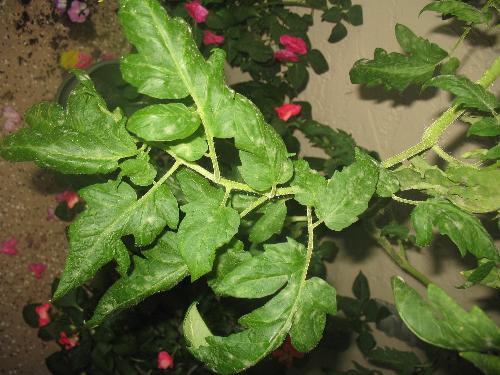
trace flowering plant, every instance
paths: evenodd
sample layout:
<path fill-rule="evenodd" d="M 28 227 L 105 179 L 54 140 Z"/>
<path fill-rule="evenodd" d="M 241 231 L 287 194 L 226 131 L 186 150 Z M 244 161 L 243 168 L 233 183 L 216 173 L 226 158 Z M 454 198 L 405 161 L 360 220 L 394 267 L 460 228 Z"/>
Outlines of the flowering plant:
<path fill-rule="evenodd" d="M 367 356 L 390 367 L 400 353 L 375 347 L 367 322 L 378 322 L 385 311 L 370 296 L 366 281 L 360 276 L 353 288 L 356 299 L 337 298 L 335 289 L 310 269 L 318 260 L 322 263 L 322 233 L 340 232 L 357 222 L 403 270 L 428 288 L 429 301 L 425 301 L 399 277 L 393 277 L 392 284 L 397 311 L 411 332 L 427 343 L 455 351 L 486 373 L 499 373 L 497 352 L 500 348 L 500 328 L 478 307 L 467 313 L 409 262 L 405 249 L 413 244 L 424 246 L 431 242 L 434 228 L 453 242 L 463 256 L 468 253 L 477 259 L 477 268 L 465 273 L 464 289 L 480 282 L 497 288 L 500 257 L 492 238 L 474 214 L 499 211 L 498 145 L 472 152 L 483 164 L 473 165 L 452 157 L 439 147 L 438 140 L 445 129 L 466 112 L 472 120 L 471 135 L 498 136 L 497 112 L 500 102 L 487 88 L 500 76 L 500 59 L 496 59 L 477 83 L 455 73 L 459 59 L 400 24 L 394 31 L 405 54 L 377 49 L 373 59 L 357 60 L 350 72 L 351 82 L 401 91 L 411 85 L 443 88 L 457 97 L 452 106 L 426 130 L 420 143 L 382 162 L 352 143 L 349 137 L 314 122 L 304 105 L 286 114 L 287 126 L 308 129 L 311 140 L 329 151 L 330 159 L 303 159 L 296 156 L 288 129 L 280 130 L 278 121 L 266 122 L 266 116 L 249 99 L 225 85 L 223 70 L 226 55 L 222 49 L 212 49 L 208 60 L 197 48 L 191 29 L 181 18 L 170 17 L 156 0 L 122 0 L 119 15 L 125 34 L 137 50 L 121 59 L 122 76 L 139 91 L 163 102 L 144 107 L 127 118 L 119 108 L 110 111 L 85 72 L 74 70 L 80 83 L 70 97 L 66 110 L 54 103 L 40 103 L 24 114 L 29 127 L 7 137 L 1 145 L 2 156 L 13 161 L 31 160 L 64 173 L 106 175 L 109 180 L 82 188 L 79 192 L 87 207 L 69 227 L 70 250 L 62 277 L 54 293 L 54 301 L 63 300 L 109 263 L 115 262 L 118 278 L 99 300 L 86 326 L 90 329 L 106 326 L 120 310 L 127 309 L 158 292 L 170 290 L 187 278 L 194 284 L 202 278 L 217 297 L 249 301 L 231 332 L 216 331 L 207 316 L 215 310 L 204 311 L 195 298 L 186 308 L 181 327 L 187 349 L 195 358 L 216 373 L 237 373 L 255 365 L 270 355 L 294 357 L 312 350 L 320 343 L 328 316 L 334 316 L 339 308 L 355 316 L 358 345 Z M 436 11 L 468 22 L 463 38 L 474 25 L 492 22 L 493 1 L 479 9 L 458 1 L 435 1 L 426 6 L 423 11 Z M 408 228 L 388 220 L 391 204 L 414 204 L 411 216 L 415 236 L 409 235 Z M 313 53 L 288 34 L 280 43 L 296 56 Z M 429 164 L 419 155 L 431 149 L 446 161 L 445 170 Z M 419 190 L 427 198 L 418 202 L 402 196 L 407 190 Z M 404 362 L 405 374 L 421 370 L 420 362 Z M 298 224 L 283 233 L 287 216 Z M 79 342 L 71 351 L 83 348 L 83 336 Z M 249 86 L 235 86 L 244 92 Z"/>

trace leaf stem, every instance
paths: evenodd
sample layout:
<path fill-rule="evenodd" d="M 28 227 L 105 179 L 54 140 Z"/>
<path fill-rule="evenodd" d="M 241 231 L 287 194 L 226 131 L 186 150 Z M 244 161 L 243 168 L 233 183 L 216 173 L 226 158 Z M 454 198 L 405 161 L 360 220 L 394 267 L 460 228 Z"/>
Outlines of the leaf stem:
<path fill-rule="evenodd" d="M 478 170 L 479 169 L 478 167 L 464 162 L 456 158 L 449 154 L 445 151 L 437 144 L 435 144 L 432 148 L 433 151 L 444 160 L 448 163 L 451 164 L 458 164 L 462 166 Z"/>
<path fill-rule="evenodd" d="M 392 196 L 393 201 L 394 200 L 403 203 L 411 205 L 417 205 L 421 203 L 421 201 L 412 200 L 400 197 L 394 194 Z"/>
<path fill-rule="evenodd" d="M 243 218 L 252 211 L 259 206 L 269 199 L 270 199 L 267 195 L 263 195 L 249 205 L 245 210 L 240 213 L 240 218 Z"/>
<path fill-rule="evenodd" d="M 422 152 L 434 146 L 438 141 L 443 132 L 457 119 L 464 113 L 464 110 L 458 108 L 461 106 L 454 104 L 446 111 L 424 131 L 421 141 L 406 150 L 391 157 L 385 160 L 381 165 L 385 168 L 389 168 Z M 492 84 L 500 75 L 500 57 L 497 57 L 491 65 L 477 82 L 477 83 L 486 88 Z"/>
<path fill-rule="evenodd" d="M 314 228 L 312 216 L 312 210 L 310 206 L 307 206 L 306 211 L 307 216 L 308 240 L 307 248 L 306 263 L 304 279 L 307 275 L 307 270 L 308 270 L 314 246 Z"/>

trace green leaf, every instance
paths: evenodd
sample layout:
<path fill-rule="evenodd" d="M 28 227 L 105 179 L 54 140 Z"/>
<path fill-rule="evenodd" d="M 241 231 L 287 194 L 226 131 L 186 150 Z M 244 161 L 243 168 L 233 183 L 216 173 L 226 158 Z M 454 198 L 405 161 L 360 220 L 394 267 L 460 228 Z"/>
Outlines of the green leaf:
<path fill-rule="evenodd" d="M 425 11 L 434 11 L 439 13 L 443 15 L 453 15 L 458 19 L 466 22 L 474 24 L 487 23 L 491 20 L 491 13 L 487 12 L 483 12 L 468 4 L 461 1 L 455 0 L 441 0 L 439 1 L 434 1 L 428 4 L 421 10 L 420 14 Z"/>
<path fill-rule="evenodd" d="M 350 72 L 351 82 L 357 84 L 365 84 L 369 87 L 379 85 L 383 85 L 388 90 L 394 89 L 400 91 L 402 91 L 412 84 L 422 84 L 431 78 L 437 65 L 448 56 L 446 52 L 435 44 L 430 42 L 426 39 L 416 36 L 410 29 L 403 25 L 397 24 L 395 30 L 397 39 L 402 48 L 407 52 L 407 56 L 396 52 L 388 53 L 384 50 L 380 48 L 375 49 L 374 60 L 361 59 L 355 62 Z"/>
<path fill-rule="evenodd" d="M 360 271 L 357 276 L 353 284 L 352 289 L 353 293 L 357 299 L 361 301 L 361 302 L 365 302 L 369 300 L 370 298 L 370 289 L 368 283 L 368 281 L 364 274 Z"/>
<path fill-rule="evenodd" d="M 280 200 L 268 203 L 259 212 L 264 213 L 255 223 L 250 230 L 249 235 L 250 241 L 254 243 L 261 243 L 267 241 L 273 234 L 277 234 L 281 232 L 287 214 L 287 210 L 285 200 Z"/>
<path fill-rule="evenodd" d="M 54 295 L 54 299 L 58 299 L 75 287 L 82 284 L 96 273 L 103 266 L 115 258 L 118 265 L 118 270 L 122 275 L 126 274 L 130 264 L 129 254 L 120 237 L 130 234 L 134 235 L 136 245 L 143 246 L 150 244 L 163 229 L 167 225 L 174 230 L 179 220 L 177 202 L 167 186 L 160 184 L 154 185 L 148 192 L 138 199 L 136 193 L 132 187 L 124 182 L 109 181 L 103 184 L 91 185 L 79 191 L 80 196 L 86 201 L 88 208 L 70 225 L 69 234 L 70 249 L 59 285 Z"/>
<path fill-rule="evenodd" d="M 300 352 L 309 352 L 317 346 L 322 337 L 326 322 L 326 314 L 335 315 L 337 311 L 336 300 L 336 293 L 335 289 L 322 279 L 314 276 L 306 281 L 298 309 L 295 315 L 290 334 L 292 345 Z"/>
<path fill-rule="evenodd" d="M 500 143 L 497 143 L 497 145 L 488 150 L 484 157 L 485 160 L 493 160 L 500 159 Z"/>
<path fill-rule="evenodd" d="M 475 269 L 461 272 L 462 275 L 467 278 L 467 282 L 464 284 L 465 288 L 469 286 L 470 279 L 473 278 L 473 282 L 478 282 L 483 285 L 487 286 L 491 288 L 500 289 L 500 268 L 496 267 L 491 267 L 491 261 L 484 259 L 479 261 L 479 267 Z M 486 265 L 486 269 L 491 268 L 490 272 L 485 276 L 483 278 L 484 265 Z M 481 269 L 479 276 L 476 272 Z M 477 281 L 478 277 L 482 280 Z"/>
<path fill-rule="evenodd" d="M 500 104 L 497 98 L 490 92 L 480 85 L 463 76 L 449 75 L 440 75 L 425 83 L 424 88 L 429 86 L 441 88 L 450 92 L 457 96 L 456 101 L 457 104 L 462 105 L 468 108 L 475 108 L 484 111 L 495 113 L 495 110 Z"/>
<path fill-rule="evenodd" d="M 324 21 L 325 21 L 333 23 L 338 23 L 342 18 L 343 13 L 341 9 L 337 7 L 334 6 L 323 13 L 321 17 L 323 22 Z"/>
<path fill-rule="evenodd" d="M 429 245 L 432 239 L 432 229 L 435 225 L 440 233 L 448 236 L 455 244 L 463 257 L 468 251 L 477 258 L 485 258 L 497 261 L 500 257 L 491 237 L 477 218 L 469 214 L 450 203 L 441 200 L 429 199 L 415 207 L 411 214 L 412 222 L 416 232 L 416 241 L 419 246 L 425 246 Z"/>
<path fill-rule="evenodd" d="M 188 273 L 187 267 L 184 262 L 178 251 L 176 234 L 172 232 L 167 232 L 158 242 L 154 248 L 143 252 L 144 258 L 137 256 L 134 257 L 134 269 L 129 276 L 124 276 L 114 283 L 106 292 L 100 300 L 91 319 L 87 323 L 88 326 L 93 327 L 98 325 L 109 315 L 118 311 L 135 305 L 142 300 L 158 292 L 169 290 L 181 281 Z"/>
<path fill-rule="evenodd" d="M 347 35 L 347 28 L 340 22 L 336 24 L 336 25 L 332 30 L 328 40 L 331 43 L 335 43 L 340 41 L 346 37 Z"/>
<path fill-rule="evenodd" d="M 470 272 L 467 277 L 467 281 L 463 285 L 459 286 L 460 289 L 464 289 L 469 288 L 478 283 L 482 281 L 491 274 L 495 267 L 496 266 L 494 261 L 484 261 L 486 262 L 481 262 L 479 266 L 475 269 Z"/>
<path fill-rule="evenodd" d="M 376 192 L 378 196 L 383 197 L 390 197 L 399 190 L 399 182 L 397 178 L 393 172 L 389 170 L 384 168 L 379 168 L 379 177 Z"/>
<path fill-rule="evenodd" d="M 140 157 L 133 159 L 129 159 L 125 161 L 120 164 L 121 173 L 125 176 L 128 176 L 133 183 L 140 186 L 148 186 L 152 184 L 157 174 L 157 172 L 153 165 L 148 161 L 150 157 Z"/>
<path fill-rule="evenodd" d="M 231 208 L 205 202 L 194 202 L 181 207 L 187 214 L 180 224 L 178 232 L 178 239 L 180 252 L 189 269 L 192 281 L 194 281 L 212 270 L 216 250 L 223 245 L 229 242 L 238 231 L 240 220 L 238 212 Z"/>
<path fill-rule="evenodd" d="M 479 351 L 498 350 L 500 346 L 500 330 L 481 309 L 475 306 L 468 313 L 441 289 L 431 283 L 427 289 L 428 301 L 424 300 L 414 289 L 410 287 L 399 277 L 392 277 L 392 285 L 395 299 L 396 307 L 403 321 L 410 330 L 423 341 L 442 348 L 461 351 Z"/>
<path fill-rule="evenodd" d="M 186 107 L 183 103 L 172 103 L 170 104 L 156 104 L 148 106 L 137 111 L 130 117 L 127 126 L 128 130 L 147 141 L 170 141 L 183 139 L 191 135 L 197 130 L 200 125 L 200 120 L 195 109 Z"/>
<path fill-rule="evenodd" d="M 376 348 L 370 351 L 366 356 L 369 361 L 381 366 L 395 370 L 400 375 L 413 375 L 417 367 L 422 367 L 422 364 L 414 352 L 401 351 L 393 348 L 383 347 L 385 348 Z"/>
<path fill-rule="evenodd" d="M 188 309 L 182 326 L 184 335 L 189 346 L 197 348 L 198 347 L 207 345 L 206 338 L 212 336 L 212 334 L 199 313 L 197 307 L 197 302 L 193 302 Z"/>
<path fill-rule="evenodd" d="M 303 90 L 307 84 L 309 79 L 309 74 L 304 63 L 296 63 L 289 67 L 285 75 L 286 79 L 290 84 L 292 88 L 299 92 Z"/>
<path fill-rule="evenodd" d="M 294 188 L 295 194 L 293 198 L 303 205 L 316 207 L 319 206 L 325 190 L 327 183 L 324 177 L 311 169 L 306 161 L 301 159 L 294 162 L 295 170 L 295 174 L 291 184 Z"/>
<path fill-rule="evenodd" d="M 220 204 L 224 196 L 224 191 L 221 189 L 211 184 L 210 181 L 193 171 L 185 168 L 178 171 L 175 176 L 180 185 L 182 191 L 186 200 L 190 203 L 204 203 L 204 202 L 216 205 Z"/>
<path fill-rule="evenodd" d="M 175 141 L 164 144 L 164 149 L 185 160 L 193 162 L 202 158 L 206 153 L 208 149 L 208 145 L 205 139 L 204 133 L 198 129 L 194 134 L 182 140 Z"/>
<path fill-rule="evenodd" d="M 397 239 L 404 240 L 408 239 L 409 231 L 408 227 L 407 226 L 398 224 L 399 223 L 392 222 L 392 223 L 385 225 L 382 229 L 382 235 L 395 238 Z"/>
<path fill-rule="evenodd" d="M 460 65 L 460 61 L 459 59 L 455 57 L 450 57 L 447 62 L 441 65 L 440 74 L 446 75 L 455 74 Z"/>
<path fill-rule="evenodd" d="M 313 69 L 316 74 L 322 74 L 328 71 L 329 70 L 329 66 L 327 61 L 323 54 L 319 50 L 315 49 L 313 49 L 308 52 L 307 57 L 309 63 Z"/>
<path fill-rule="evenodd" d="M 0 145 L 0 153 L 3 158 L 13 161 L 35 161 L 38 166 L 51 168 L 63 173 L 83 173 L 90 174 L 111 172 L 117 168 L 119 159 L 134 156 L 137 152 L 136 147 L 132 137 L 125 130 L 125 119 L 119 111 L 109 112 L 103 99 L 96 91 L 90 79 L 84 72 L 73 71 L 80 83 L 70 94 L 66 110 L 55 103 L 43 102 L 32 107 L 25 113 L 24 118 L 28 126 L 5 138 Z"/>
<path fill-rule="evenodd" d="M 479 120 L 473 123 L 468 130 L 467 136 L 475 135 L 480 136 L 500 136 L 500 124 L 495 118 L 491 117 L 484 117 Z"/>
<path fill-rule="evenodd" d="M 498 375 L 500 372 L 500 357 L 494 355 L 475 352 L 461 352 L 460 356 L 472 363 L 486 375 Z"/>
<path fill-rule="evenodd" d="M 363 24 L 363 16 L 362 7 L 359 5 L 352 5 L 354 6 L 350 7 L 347 13 L 347 21 L 354 26 L 358 26 Z"/>
<path fill-rule="evenodd" d="M 261 307 L 241 317 L 238 322 L 246 329 L 240 332 L 224 337 L 211 335 L 209 329 L 201 329 L 201 334 L 192 329 L 188 329 L 189 349 L 194 356 L 205 363 L 215 372 L 225 374 L 237 373 L 251 366 L 279 347 L 291 329 L 293 343 L 304 349 L 309 349 L 316 345 L 319 339 L 326 313 L 335 314 L 335 292 L 333 288 L 321 280 L 313 278 L 306 281 L 307 266 L 309 257 L 304 246 L 289 238 L 287 243 L 264 245 L 264 252 L 241 263 L 224 276 L 217 284 L 216 292 L 226 295 L 243 298 L 258 298 L 271 295 L 281 289 L 276 295 Z M 196 308 L 192 306 L 184 322 L 184 326 L 204 326 L 198 313 L 191 310 Z"/>
<path fill-rule="evenodd" d="M 208 61 L 204 59 L 193 40 L 188 24 L 181 19 L 168 17 L 165 11 L 156 0 L 122 0 L 118 17 L 127 37 L 135 46 L 139 53 L 125 58 L 147 61 L 151 69 L 140 66 L 134 67 L 122 64 L 125 79 L 142 91 L 146 87 L 149 95 L 164 98 L 179 98 L 191 95 L 209 141 L 212 137 L 223 138 L 235 137 L 235 145 L 240 151 L 241 166 L 240 171 L 245 182 L 255 189 L 265 191 L 280 183 L 285 183 L 292 176 L 292 168 L 284 142 L 266 122 L 257 107 L 247 99 L 229 89 L 224 82 L 224 71 L 225 55 L 222 50 L 214 49 Z"/>
<path fill-rule="evenodd" d="M 359 219 L 357 217 L 367 209 L 368 203 L 375 191 L 378 178 L 378 168 L 374 160 L 370 156 L 360 151 L 356 151 L 356 161 L 349 166 L 344 168 L 341 172 L 336 171 L 328 183 L 323 196 L 316 207 L 316 213 L 319 219 L 324 220 L 326 226 L 335 231 L 339 231 L 347 227 Z"/>

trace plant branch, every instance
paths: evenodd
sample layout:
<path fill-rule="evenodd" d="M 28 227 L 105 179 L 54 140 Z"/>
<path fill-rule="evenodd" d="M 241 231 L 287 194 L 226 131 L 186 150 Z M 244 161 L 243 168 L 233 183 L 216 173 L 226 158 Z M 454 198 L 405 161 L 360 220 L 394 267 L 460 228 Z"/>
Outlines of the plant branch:
<path fill-rule="evenodd" d="M 385 160 L 381 165 L 385 168 L 389 168 L 422 152 L 434 146 L 438 141 L 443 132 L 457 119 L 464 113 L 464 110 L 460 109 L 460 105 L 453 105 L 445 112 L 424 131 L 422 138 L 420 142 L 404 151 Z M 491 65 L 477 82 L 479 84 L 485 88 L 491 85 L 500 75 L 500 57 L 497 57 Z"/>
<path fill-rule="evenodd" d="M 247 215 L 252 211 L 269 199 L 270 199 L 268 196 L 264 195 L 262 196 L 250 204 L 245 210 L 240 213 L 240 218 L 244 218 Z"/>
<path fill-rule="evenodd" d="M 306 275 L 307 273 L 307 269 L 309 268 L 309 264 L 311 259 L 314 246 L 314 228 L 312 216 L 312 210 L 310 206 L 307 206 L 306 210 L 307 218 L 308 237 L 307 252 L 307 256 Z"/>
<path fill-rule="evenodd" d="M 464 162 L 456 158 L 449 154 L 445 151 L 437 144 L 435 144 L 432 148 L 433 151 L 444 160 L 448 163 L 451 164 L 458 164 L 462 166 L 478 170 L 479 169 L 477 166 L 470 164 Z"/>

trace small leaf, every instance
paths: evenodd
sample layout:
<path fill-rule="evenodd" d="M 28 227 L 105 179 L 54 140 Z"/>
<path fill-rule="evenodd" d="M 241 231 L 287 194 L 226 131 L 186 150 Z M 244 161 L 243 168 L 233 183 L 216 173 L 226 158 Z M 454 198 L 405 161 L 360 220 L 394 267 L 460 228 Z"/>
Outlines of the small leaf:
<path fill-rule="evenodd" d="M 496 267 L 491 267 L 490 271 L 485 277 L 478 281 L 481 284 L 487 286 L 491 288 L 500 289 L 500 268 Z M 464 286 L 467 287 L 470 278 L 484 265 L 486 265 L 486 268 L 490 268 L 490 264 L 491 262 L 485 259 L 479 260 L 479 267 L 475 269 L 461 272 L 463 276 L 468 279 Z M 477 273 L 474 279 L 478 276 L 482 277 L 483 275 L 484 267 L 477 276 Z"/>
<path fill-rule="evenodd" d="M 448 75 L 455 74 L 460 65 L 460 61 L 459 59 L 455 57 L 451 57 L 447 62 L 441 65 L 440 74 L 444 75 Z"/>
<path fill-rule="evenodd" d="M 370 291 L 367 278 L 366 278 L 364 274 L 360 271 L 357 276 L 353 284 L 352 289 L 353 293 L 357 299 L 361 301 L 361 302 L 365 302 L 369 300 L 370 298 Z"/>
<path fill-rule="evenodd" d="M 206 153 L 208 149 L 208 145 L 205 139 L 204 133 L 200 127 L 198 130 L 190 136 L 184 139 L 176 141 L 169 142 L 164 145 L 165 150 L 171 152 L 177 156 L 185 160 L 193 162 L 202 158 Z"/>
<path fill-rule="evenodd" d="M 307 84 L 309 79 L 309 74 L 304 63 L 297 63 L 289 67 L 285 75 L 286 79 L 290 84 L 292 88 L 299 92 L 303 90 Z"/>
<path fill-rule="evenodd" d="M 178 171 L 175 176 L 180 185 L 182 191 L 186 200 L 189 202 L 197 202 L 201 203 L 205 202 L 217 205 L 221 203 L 224 196 L 224 191 L 221 189 L 212 185 L 209 181 L 200 175 L 193 171 L 186 168 Z"/>
<path fill-rule="evenodd" d="M 323 13 L 321 17 L 323 22 L 324 21 L 325 21 L 333 23 L 338 23 L 342 18 L 343 13 L 341 9 L 337 7 L 334 6 Z"/>
<path fill-rule="evenodd" d="M 477 258 L 485 258 L 497 261 L 500 257 L 491 237 L 478 219 L 446 201 L 429 199 L 415 207 L 411 215 L 414 228 L 416 232 L 416 241 L 419 246 L 426 246 L 432 241 L 432 231 L 433 225 L 436 226 L 440 233 L 448 236 L 455 244 L 463 257 L 468 251 Z"/>
<path fill-rule="evenodd" d="M 472 363 L 486 375 L 496 375 L 500 373 L 500 357 L 494 355 L 475 352 L 461 352 L 460 356 Z"/>
<path fill-rule="evenodd" d="M 313 69 L 316 74 L 322 74 L 328 71 L 329 70 L 329 66 L 327 61 L 324 56 L 320 51 L 316 49 L 313 49 L 308 52 L 307 57 L 309 63 Z"/>
<path fill-rule="evenodd" d="M 340 22 L 336 24 L 336 25 L 332 30 L 328 40 L 331 43 L 335 43 L 340 41 L 346 37 L 347 35 L 347 28 Z"/>
<path fill-rule="evenodd" d="M 274 234 L 281 233 L 287 212 L 285 200 L 279 200 L 277 201 L 268 203 L 261 211 L 263 214 L 255 223 L 250 230 L 249 235 L 250 241 L 254 243 L 261 243 L 266 241 Z"/>
<path fill-rule="evenodd" d="M 484 111 L 495 113 L 495 110 L 500 104 L 497 98 L 490 92 L 480 85 L 463 76 L 447 75 L 441 75 L 432 79 L 425 84 L 423 88 L 431 86 L 440 88 L 449 91 L 457 96 L 456 103 L 464 106 L 468 108 L 475 108 Z"/>
<path fill-rule="evenodd" d="M 473 123 L 470 127 L 467 133 L 467 136 L 475 135 L 478 136 L 500 136 L 500 124 L 495 118 L 491 117 L 484 117 L 479 120 Z"/>
<path fill-rule="evenodd" d="M 422 367 L 422 364 L 414 352 L 401 351 L 393 348 L 383 347 L 385 348 L 376 348 L 368 352 L 366 357 L 370 361 L 380 366 L 387 367 L 395 371 L 401 375 L 411 375 L 415 373 L 416 368 Z"/>
<path fill-rule="evenodd" d="M 423 300 L 419 294 L 398 277 L 392 277 L 392 285 L 397 311 L 408 328 L 423 341 L 442 348 L 460 351 L 481 351 L 498 350 L 500 346 L 500 330 L 481 309 L 475 306 L 468 313 L 441 289 L 431 283 L 427 289 L 428 301 Z"/>
<path fill-rule="evenodd" d="M 481 282 L 492 272 L 496 265 L 494 261 L 481 262 L 481 264 L 477 268 L 471 271 L 467 277 L 467 281 L 458 288 L 465 289 L 471 287 L 476 284 Z"/>
<path fill-rule="evenodd" d="M 148 106 L 137 111 L 129 118 L 127 125 L 127 129 L 138 136 L 148 141 L 170 141 L 183 139 L 191 135 L 197 130 L 200 125 L 200 120 L 195 110 L 180 103 L 172 103 L 170 104 L 156 104 Z"/>
<path fill-rule="evenodd" d="M 324 177 L 311 169 L 305 160 L 300 159 L 294 163 L 295 169 L 295 174 L 291 184 L 294 188 L 295 194 L 294 199 L 303 205 L 318 207 L 325 191 L 327 183 Z"/>
<path fill-rule="evenodd" d="M 240 222 L 240 217 L 237 211 L 231 208 L 218 205 L 214 205 L 209 203 L 195 202 L 182 207 L 187 212 L 179 227 L 178 234 L 178 239 L 180 252 L 189 269 L 192 281 L 194 281 L 212 270 L 216 249 L 229 242 L 233 236 L 237 233 Z"/>
<path fill-rule="evenodd" d="M 198 311 L 196 302 L 194 302 L 189 307 L 183 322 L 182 326 L 184 335 L 189 346 L 195 349 L 207 345 L 206 338 L 212 336 L 212 334 L 206 325 L 204 321 Z"/>
<path fill-rule="evenodd" d="M 439 13 L 443 15 L 448 15 L 450 14 L 456 17 L 460 20 L 465 22 L 474 24 L 487 23 L 491 20 L 491 13 L 487 12 L 483 12 L 468 4 L 461 1 L 455 0 L 441 0 L 439 1 L 434 1 L 428 4 L 422 9 L 420 13 L 427 11 L 434 11 Z"/>
<path fill-rule="evenodd" d="M 381 197 L 390 197 L 399 190 L 399 182 L 397 178 L 393 172 L 389 170 L 384 168 L 380 168 L 379 173 L 379 177 L 377 185 L 376 194 Z"/>
<path fill-rule="evenodd" d="M 188 273 L 187 267 L 178 252 L 176 234 L 172 232 L 167 232 L 158 242 L 154 248 L 143 252 L 144 258 L 136 256 L 134 259 L 135 268 L 130 275 L 124 276 L 117 281 L 108 289 L 100 300 L 95 310 L 91 320 L 86 323 L 90 328 L 98 325 L 109 315 L 118 311 L 135 305 L 142 300 L 156 293 L 170 289 L 180 282 Z"/>
<path fill-rule="evenodd" d="M 120 168 L 123 175 L 128 176 L 133 183 L 140 186 L 148 186 L 153 183 L 157 173 L 156 169 L 149 163 L 148 158 L 137 158 L 135 159 L 129 159 L 125 161 L 120 164 Z"/>
<path fill-rule="evenodd" d="M 352 5 L 354 6 L 350 7 L 347 13 L 347 21 L 354 26 L 358 26 L 363 24 L 363 16 L 362 7 L 359 5 Z"/>
<path fill-rule="evenodd" d="M 375 191 L 378 178 L 378 167 L 372 158 L 359 150 L 356 154 L 356 162 L 345 168 L 340 172 L 336 171 L 332 177 L 328 182 L 324 195 L 318 203 L 316 210 L 318 217 L 325 222 L 326 226 L 335 231 L 339 231 L 347 227 L 359 219 L 357 217 L 367 209 L 368 203 Z"/>

